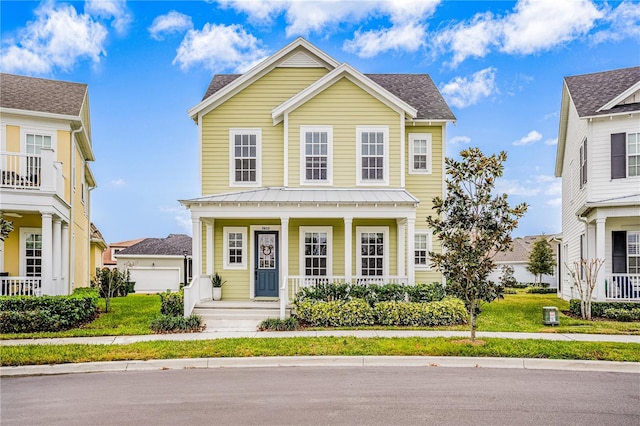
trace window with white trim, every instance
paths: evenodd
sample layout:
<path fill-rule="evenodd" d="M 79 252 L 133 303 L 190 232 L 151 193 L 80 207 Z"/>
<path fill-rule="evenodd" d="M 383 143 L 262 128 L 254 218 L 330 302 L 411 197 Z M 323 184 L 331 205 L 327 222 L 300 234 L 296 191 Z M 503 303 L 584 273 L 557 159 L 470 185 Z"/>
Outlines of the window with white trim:
<path fill-rule="evenodd" d="M 587 166 L 588 168 L 587 159 L 587 138 L 585 138 L 582 143 L 580 147 L 580 166 L 579 164 L 580 172 L 580 178 L 579 185 L 581 189 L 586 185 L 587 181 Z"/>
<path fill-rule="evenodd" d="M 40 277 L 42 272 L 42 230 L 39 228 L 21 228 L 20 233 L 21 253 L 21 274 L 28 277 Z"/>
<path fill-rule="evenodd" d="M 432 134 L 428 133 L 421 133 L 417 134 L 409 133 L 409 147 L 410 153 L 409 157 L 410 165 L 409 169 L 411 174 L 432 174 Z"/>
<path fill-rule="evenodd" d="M 388 156 L 389 155 L 388 148 L 389 143 L 388 139 L 389 131 L 387 126 L 379 126 L 375 127 L 356 127 L 357 141 L 357 159 L 358 163 L 357 168 L 358 173 L 357 178 L 358 184 L 366 184 L 387 185 L 389 173 Z"/>
<path fill-rule="evenodd" d="M 362 276 L 375 276 L 379 277 L 387 275 L 388 265 L 388 227 L 357 227 L 358 242 L 359 246 L 357 259 L 358 271 Z"/>
<path fill-rule="evenodd" d="M 427 270 L 430 269 L 430 265 L 429 252 L 432 251 L 431 240 L 431 232 L 425 230 L 415 231 L 414 240 L 414 258 L 416 270 L 417 269 Z"/>
<path fill-rule="evenodd" d="M 247 238 L 247 227 L 223 227 L 224 241 L 224 269 L 246 269 L 247 249 L 248 245 Z"/>
<path fill-rule="evenodd" d="M 230 129 L 230 186 L 260 186 L 260 167 L 261 133 L 261 129 Z"/>
<path fill-rule="evenodd" d="M 41 165 L 41 150 L 44 148 L 52 149 L 52 137 L 49 135 L 30 133 L 25 133 L 25 145 L 26 153 L 34 155 L 26 157 L 26 176 L 32 179 L 38 179 L 40 175 Z"/>
<path fill-rule="evenodd" d="M 627 245 L 628 267 L 628 274 L 640 274 L 640 232 L 627 232 Z"/>
<path fill-rule="evenodd" d="M 629 177 L 636 176 L 640 176 L 640 133 L 627 133 L 627 176 Z"/>
<path fill-rule="evenodd" d="M 300 267 L 301 271 L 300 274 L 306 277 L 324 276 L 328 276 L 332 275 L 332 258 L 331 254 L 332 240 L 332 227 L 300 227 L 300 233 L 301 263 Z"/>
<path fill-rule="evenodd" d="M 326 184 L 331 184 L 332 180 L 332 153 L 333 131 L 332 127 L 328 126 L 301 126 L 300 130 L 301 176 L 301 182 L 307 184 L 319 183 Z"/>

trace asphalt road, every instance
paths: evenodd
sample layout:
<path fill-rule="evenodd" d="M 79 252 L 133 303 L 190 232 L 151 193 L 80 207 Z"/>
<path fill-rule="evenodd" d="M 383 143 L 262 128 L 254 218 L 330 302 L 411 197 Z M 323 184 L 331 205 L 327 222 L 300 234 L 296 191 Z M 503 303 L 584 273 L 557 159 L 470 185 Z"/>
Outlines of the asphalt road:
<path fill-rule="evenodd" d="M 406 425 L 410 424 L 433 425 L 640 425 L 640 376 L 636 374 L 539 370 L 419 367 L 367 367 L 361 368 L 287 367 L 283 368 L 246 368 L 103 373 L 3 378 L 1 383 L 0 421 L 1 425 L 224 425 L 228 424 L 247 425 Z"/>

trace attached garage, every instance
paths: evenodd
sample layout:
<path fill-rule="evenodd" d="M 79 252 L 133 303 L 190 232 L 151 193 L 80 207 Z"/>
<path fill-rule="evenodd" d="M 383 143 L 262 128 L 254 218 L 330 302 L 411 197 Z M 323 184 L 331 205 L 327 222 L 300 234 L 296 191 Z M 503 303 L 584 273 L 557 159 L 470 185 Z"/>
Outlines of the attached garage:
<path fill-rule="evenodd" d="M 165 268 L 133 267 L 129 269 L 131 281 L 135 282 L 135 293 L 156 293 L 163 292 L 168 290 L 173 291 L 178 291 L 180 282 L 180 268 L 177 267 L 173 268 L 169 267 Z"/>

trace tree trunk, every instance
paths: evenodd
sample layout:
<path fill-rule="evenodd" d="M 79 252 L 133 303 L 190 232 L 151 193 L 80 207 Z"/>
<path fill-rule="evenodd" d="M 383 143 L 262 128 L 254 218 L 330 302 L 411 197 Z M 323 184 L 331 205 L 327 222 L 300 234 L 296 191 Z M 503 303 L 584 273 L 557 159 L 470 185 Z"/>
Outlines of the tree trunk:
<path fill-rule="evenodd" d="M 475 300 L 471 302 L 470 315 L 471 335 L 471 341 L 473 342 L 475 341 L 476 333 L 476 314 L 475 310 L 476 308 L 476 304 Z"/>

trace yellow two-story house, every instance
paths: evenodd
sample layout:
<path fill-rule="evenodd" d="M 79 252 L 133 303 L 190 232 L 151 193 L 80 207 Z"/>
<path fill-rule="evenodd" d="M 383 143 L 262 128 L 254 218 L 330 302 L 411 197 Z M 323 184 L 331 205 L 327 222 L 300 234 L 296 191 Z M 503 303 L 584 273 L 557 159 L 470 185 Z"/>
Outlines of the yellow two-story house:
<path fill-rule="evenodd" d="M 185 293 L 185 312 L 189 314 L 194 305 L 211 297 L 210 275 L 217 272 L 227 281 L 222 290 L 223 300 L 279 300 L 282 309 L 300 288 L 322 282 L 382 283 L 407 283 L 441 281 L 441 274 L 430 266 L 428 251 L 441 249 L 424 220 L 432 211 L 432 197 L 444 195 L 443 169 L 446 125 L 456 119 L 428 74 L 363 74 L 346 63 L 340 63 L 300 37 L 244 74 L 214 76 L 201 102 L 188 111 L 198 127 L 200 153 L 198 163 L 201 181 L 201 197 L 180 202 L 191 210 L 193 229 L 193 258 L 194 278 Z"/>
<path fill-rule="evenodd" d="M 0 246 L 1 295 L 27 294 L 32 295 L 55 295 L 68 294 L 75 288 L 89 285 L 91 274 L 91 260 L 92 230 L 90 224 L 90 191 L 97 186 L 88 162 L 94 161 L 92 146 L 88 89 L 86 84 L 27 77 L 2 73 L 0 79 L 0 210 L 5 220 L 11 221 L 14 229 Z M 93 237 L 93 244 L 101 244 Z"/>

